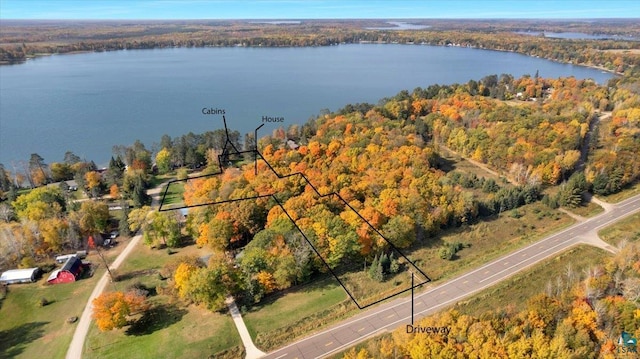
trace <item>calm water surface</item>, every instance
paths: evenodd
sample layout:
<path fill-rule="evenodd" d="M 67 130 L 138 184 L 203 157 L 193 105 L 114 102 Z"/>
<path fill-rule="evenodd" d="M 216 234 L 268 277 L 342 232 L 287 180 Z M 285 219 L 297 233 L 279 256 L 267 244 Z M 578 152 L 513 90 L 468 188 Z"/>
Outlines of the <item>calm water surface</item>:
<path fill-rule="evenodd" d="M 0 162 L 11 170 L 11 162 L 28 161 L 30 153 L 37 152 L 49 163 L 61 161 L 68 150 L 99 164 L 107 163 L 115 144 L 131 144 L 138 138 L 150 148 L 164 133 L 174 137 L 190 132 L 198 133 L 223 127 L 221 115 L 203 115 L 202 108 L 224 109 L 229 126 L 243 133 L 250 132 L 260 124 L 262 116 L 285 117 L 284 127 L 294 123 L 303 123 L 323 109 L 336 110 L 349 103 L 364 102 L 376 103 L 380 98 L 392 96 L 401 90 L 438 84 L 462 83 L 492 74 L 511 73 L 516 77 L 537 72 L 544 77 L 572 76 L 605 82 L 613 75 L 589 68 L 557 63 L 513 53 L 464 48 L 400 45 L 362 45 L 306 48 L 183 48 L 125 51 L 43 57 L 20 65 L 0 66 Z M 279 125 L 267 124 L 260 134 L 268 134 Z"/>

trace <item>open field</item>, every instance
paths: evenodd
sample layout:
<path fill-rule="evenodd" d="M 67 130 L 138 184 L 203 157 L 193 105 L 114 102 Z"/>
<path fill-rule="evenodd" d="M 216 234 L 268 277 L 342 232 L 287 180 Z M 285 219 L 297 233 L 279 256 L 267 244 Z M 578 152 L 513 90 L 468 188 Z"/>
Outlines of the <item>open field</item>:
<path fill-rule="evenodd" d="M 357 310 L 355 304 L 349 299 L 341 286 L 331 277 L 297 288 L 286 293 L 265 298 L 262 303 L 243 314 L 243 318 L 256 345 L 263 350 L 270 350 L 289 340 L 294 336 L 306 335 L 322 325 L 344 317 L 347 312 Z"/>
<path fill-rule="evenodd" d="M 573 208 L 566 208 L 566 210 L 583 217 L 587 218 L 592 217 L 603 212 L 605 210 L 600 206 L 593 202 L 588 202 L 590 203 L 583 204 L 577 207 Z"/>
<path fill-rule="evenodd" d="M 599 231 L 599 236 L 606 242 L 616 246 L 621 240 L 634 241 L 640 240 L 640 213 L 637 213 L 622 220 Z"/>
<path fill-rule="evenodd" d="M 106 270 L 104 263 L 94 251 L 90 251 L 88 256 L 85 260 L 91 262 L 96 269 L 93 276 L 71 283 L 52 285 L 46 285 L 46 279 L 50 273 L 45 273 L 40 280 L 32 284 L 24 284 L 10 285 L 8 294 L 0 303 L 0 337 L 8 339 L 0 341 L 0 358 L 8 357 L 15 358 L 39 358 L 45 345 L 50 358 L 64 358 L 69 344 L 75 330 L 76 324 L 65 322 L 69 317 L 80 316 L 93 289 L 100 278 Z M 118 237 L 119 245 L 108 249 L 102 249 L 107 262 L 111 263 L 124 248 L 131 238 L 125 237 Z M 43 307 L 39 306 L 42 298 L 46 299 L 51 303 Z"/>
<path fill-rule="evenodd" d="M 94 286 L 105 271 L 104 266 L 93 260 L 94 265 L 99 265 L 93 277 L 70 283 L 51 285 L 46 285 L 47 273 L 36 283 L 10 285 L 6 298 L 0 302 L 0 358 L 41 358 L 43 353 L 43 348 L 47 348 L 47 358 L 64 358 L 68 347 L 76 327 L 76 323 L 67 323 L 67 319 L 74 316 L 79 317 Z M 51 303 L 41 307 L 40 302 L 43 297 Z"/>
<path fill-rule="evenodd" d="M 243 350 L 239 336 L 229 314 L 213 313 L 206 309 L 193 306 L 185 306 L 172 300 L 168 296 L 155 294 L 155 288 L 163 283 L 157 272 L 166 262 L 177 256 L 192 255 L 200 256 L 206 254 L 204 250 L 191 246 L 175 249 L 173 255 L 165 250 L 151 249 L 143 245 L 138 245 L 118 271 L 117 276 L 121 279 L 114 284 L 118 290 L 125 291 L 135 283 L 140 283 L 150 290 L 150 302 L 154 305 L 148 315 L 142 318 L 141 324 L 130 326 L 109 332 L 100 332 L 96 326 L 92 326 L 85 344 L 84 355 L 91 358 L 121 358 L 125 357 L 140 358 L 184 358 L 213 356 L 233 358 L 242 356 Z"/>
<path fill-rule="evenodd" d="M 162 200 L 162 209 L 168 209 L 186 206 L 185 205 L 183 195 L 185 188 L 185 181 L 178 181 L 167 184 L 168 189 L 164 198 L 162 197 L 165 193 L 166 187 L 163 188 L 160 193 L 160 200 Z"/>
<path fill-rule="evenodd" d="M 572 224 L 573 220 L 560 212 L 550 209 L 540 203 L 534 203 L 501 214 L 475 224 L 444 231 L 412 251 L 406 251 L 409 257 L 418 262 L 418 266 L 434 280 L 448 278 L 463 271 L 485 263 L 492 259 L 525 245 L 568 226 Z M 442 245 L 454 242 L 460 242 L 469 246 L 459 251 L 453 261 L 444 260 L 439 257 L 438 252 Z"/>
<path fill-rule="evenodd" d="M 221 357 L 226 355 L 220 352 L 225 351 L 228 358 L 242 357 L 243 348 L 233 322 L 228 314 L 213 313 L 204 308 L 190 307 L 184 308 L 179 305 L 168 302 L 166 297 L 153 299 L 154 308 L 150 312 L 143 325 L 134 325 L 109 332 L 100 332 L 96 326 L 91 327 L 84 349 L 84 358 L 192 358 Z"/>

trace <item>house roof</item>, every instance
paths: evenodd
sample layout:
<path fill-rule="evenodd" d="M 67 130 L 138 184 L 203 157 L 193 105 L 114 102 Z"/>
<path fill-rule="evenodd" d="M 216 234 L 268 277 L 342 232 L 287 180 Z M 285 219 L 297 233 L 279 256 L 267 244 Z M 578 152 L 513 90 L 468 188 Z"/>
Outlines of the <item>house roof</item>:
<path fill-rule="evenodd" d="M 0 281 L 8 281 L 26 279 L 31 279 L 33 275 L 39 268 L 35 268 L 21 269 L 17 269 L 9 270 L 3 273 L 0 277 Z"/>

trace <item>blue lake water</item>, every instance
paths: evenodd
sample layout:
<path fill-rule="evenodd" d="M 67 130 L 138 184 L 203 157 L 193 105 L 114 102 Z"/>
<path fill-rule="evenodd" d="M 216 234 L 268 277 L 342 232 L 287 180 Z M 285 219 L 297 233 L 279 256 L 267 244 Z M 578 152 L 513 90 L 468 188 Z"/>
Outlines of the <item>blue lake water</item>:
<path fill-rule="evenodd" d="M 198 133 L 222 128 L 222 116 L 202 114 L 203 107 L 224 110 L 229 126 L 245 134 L 260 125 L 262 116 L 285 117 L 284 124 L 266 124 L 259 134 L 266 134 L 281 125 L 301 124 L 324 109 L 336 110 L 349 103 L 364 102 L 376 103 L 380 98 L 392 96 L 404 89 L 410 90 L 435 84 L 463 83 L 492 74 L 510 73 L 516 77 L 537 72 L 544 77 L 574 76 L 578 78 L 592 78 L 599 83 L 605 83 L 613 75 L 593 69 L 554 62 L 512 53 L 465 48 L 382 44 L 301 48 L 181 48 L 108 52 L 43 57 L 18 65 L 0 66 L 0 163 L 11 169 L 11 162 L 26 161 L 36 151 L 47 163 L 61 161 L 67 150 L 99 164 L 107 163 L 115 144 L 129 145 L 139 138 L 149 149 L 164 133 L 174 137 L 190 132 Z"/>

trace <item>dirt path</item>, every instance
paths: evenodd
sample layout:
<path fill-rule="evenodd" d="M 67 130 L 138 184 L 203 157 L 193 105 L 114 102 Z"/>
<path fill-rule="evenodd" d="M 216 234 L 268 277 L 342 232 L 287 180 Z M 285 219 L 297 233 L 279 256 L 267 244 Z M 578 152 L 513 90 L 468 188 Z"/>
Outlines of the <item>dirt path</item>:
<path fill-rule="evenodd" d="M 92 319 L 92 301 L 102 293 L 110 282 L 109 273 L 105 272 L 96 285 L 89 298 L 82 314 L 80 318 L 68 350 L 66 355 L 66 359 L 81 359 L 85 340 L 91 325 Z M 139 243 L 142 237 L 142 234 L 135 235 L 125 248 L 114 261 L 110 267 L 111 270 L 116 270 Z M 157 187 L 148 191 L 148 194 L 152 196 L 152 206 L 157 208 L 161 190 L 166 183 L 162 183 Z"/>
<path fill-rule="evenodd" d="M 465 157 L 461 154 L 453 150 L 442 144 L 439 144 L 439 149 L 444 151 L 451 155 L 457 156 L 466 161 L 488 173 L 493 175 L 498 178 L 504 178 L 508 181 L 515 186 L 519 186 L 516 182 L 507 176 L 502 175 L 499 173 L 491 169 L 486 165 L 478 161 Z"/>

